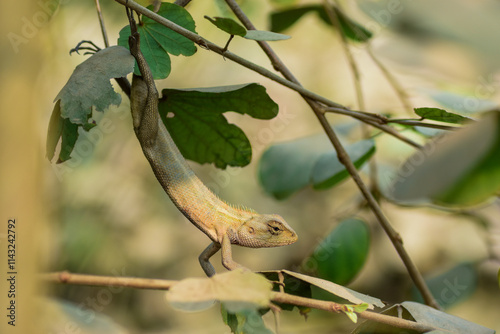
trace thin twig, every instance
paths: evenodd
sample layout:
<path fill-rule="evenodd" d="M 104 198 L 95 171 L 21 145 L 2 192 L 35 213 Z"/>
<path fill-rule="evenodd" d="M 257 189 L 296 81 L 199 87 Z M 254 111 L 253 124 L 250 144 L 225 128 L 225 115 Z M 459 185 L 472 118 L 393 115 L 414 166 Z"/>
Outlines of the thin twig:
<path fill-rule="evenodd" d="M 142 289 L 163 290 L 168 290 L 179 282 L 174 280 L 150 279 L 130 277 L 102 276 L 83 274 L 77 274 L 64 271 L 62 272 L 57 272 L 42 274 L 40 276 L 43 281 L 53 283 L 78 285 L 97 286 L 125 287 Z M 271 292 L 271 302 L 276 302 L 299 306 L 303 306 L 327 311 L 333 313 L 337 313 L 344 308 L 343 304 L 301 297 L 281 292 Z M 381 314 L 369 311 L 365 311 L 357 314 L 362 318 L 386 324 L 391 326 L 423 332 L 435 330 L 436 328 L 411 321 L 391 316 Z"/>
<path fill-rule="evenodd" d="M 102 13 L 100 5 L 99 0 L 95 0 L 96 8 L 100 24 L 101 30 L 102 33 L 105 46 L 105 48 L 109 47 L 109 43 L 107 34 L 106 30 Z"/>
<path fill-rule="evenodd" d="M 337 30 L 339 34 L 341 41 L 342 48 L 352 72 L 354 85 L 356 93 L 358 108 L 365 111 L 365 103 L 362 89 L 361 85 L 359 69 L 347 41 L 346 37 L 343 32 L 338 16 L 334 9 L 334 5 L 330 4 L 328 0 L 323 0 L 323 7 L 328 15 L 329 19 L 332 24 Z"/>
<path fill-rule="evenodd" d="M 430 123 L 424 123 L 420 120 L 414 119 L 416 120 L 408 119 L 387 119 L 387 123 L 394 123 L 404 125 L 415 126 L 431 128 L 449 131 L 455 130 L 460 128 L 460 126 L 450 126 L 438 124 Z"/>
<path fill-rule="evenodd" d="M 367 42 L 366 50 L 368 54 L 374 63 L 380 70 L 386 79 L 393 88 L 407 113 L 411 115 L 413 114 L 413 109 L 409 101 L 408 95 L 396 78 L 393 76 L 385 66 L 374 54 L 370 44 Z"/>
<path fill-rule="evenodd" d="M 440 307 L 432 295 L 421 274 L 404 248 L 402 238 L 394 229 L 385 216 L 373 195 L 365 185 L 352 162 L 333 129 L 328 122 L 323 111 L 316 103 L 305 97 L 311 97 L 301 93 L 312 109 L 319 121 L 328 137 L 336 150 L 339 161 L 343 164 L 365 198 L 372 211 L 393 244 L 415 285 L 422 295 L 426 303 L 431 306 L 439 309 Z M 274 68 L 280 71 L 284 77 L 300 86 L 298 81 L 283 63 L 269 45 L 263 41 L 258 42 L 273 64 Z M 234 13 L 247 29 L 256 29 L 234 0 L 225 0 L 228 5 Z"/>

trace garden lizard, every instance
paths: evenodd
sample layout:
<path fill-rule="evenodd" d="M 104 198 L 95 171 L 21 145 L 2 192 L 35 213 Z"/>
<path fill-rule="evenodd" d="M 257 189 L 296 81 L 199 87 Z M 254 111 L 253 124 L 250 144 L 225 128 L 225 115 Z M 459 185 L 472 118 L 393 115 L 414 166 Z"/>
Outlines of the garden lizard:
<path fill-rule="evenodd" d="M 223 266 L 230 270 L 243 267 L 232 259 L 231 244 L 255 248 L 283 246 L 294 243 L 297 239 L 297 235 L 281 216 L 274 214 L 259 214 L 249 209 L 233 206 L 223 201 L 204 185 L 189 166 L 177 147 L 159 116 L 158 109 L 158 94 L 151 71 L 140 49 L 140 38 L 132 12 L 128 12 L 131 28 L 131 35 L 129 39 L 130 52 L 135 58 L 142 76 L 133 75 L 130 99 L 134 129 L 144 154 L 149 162 L 156 177 L 161 185 L 178 209 L 199 229 L 203 232 L 213 241 L 199 256 L 199 261 L 203 269 L 208 276 L 214 275 L 215 271 L 208 259 L 221 249 Z"/>

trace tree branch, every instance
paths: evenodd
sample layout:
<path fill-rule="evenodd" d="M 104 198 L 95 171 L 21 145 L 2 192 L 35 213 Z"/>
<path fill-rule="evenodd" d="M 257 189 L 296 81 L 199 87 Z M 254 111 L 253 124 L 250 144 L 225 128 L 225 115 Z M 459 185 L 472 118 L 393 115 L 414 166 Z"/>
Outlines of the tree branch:
<path fill-rule="evenodd" d="M 150 279 L 130 277 L 102 276 L 83 274 L 75 274 L 64 271 L 62 272 L 57 272 L 42 274 L 41 279 L 47 282 L 52 283 L 93 286 L 102 286 L 125 287 L 142 289 L 163 290 L 168 290 L 180 281 L 156 279 Z M 343 310 L 344 305 L 337 303 L 296 296 L 282 292 L 272 292 L 271 297 L 271 301 L 318 309 L 333 313 L 337 313 Z M 369 311 L 365 311 L 357 314 L 362 318 L 382 323 L 399 328 L 410 329 L 420 332 L 424 332 L 436 329 L 436 328 L 411 321 L 391 316 L 381 314 Z"/>

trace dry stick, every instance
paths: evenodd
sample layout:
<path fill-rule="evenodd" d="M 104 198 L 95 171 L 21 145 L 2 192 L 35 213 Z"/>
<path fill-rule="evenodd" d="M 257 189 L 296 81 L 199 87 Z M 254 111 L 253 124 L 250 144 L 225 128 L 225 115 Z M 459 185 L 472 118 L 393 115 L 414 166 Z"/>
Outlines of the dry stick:
<path fill-rule="evenodd" d="M 168 290 L 179 282 L 174 280 L 152 279 L 129 277 L 102 276 L 83 274 L 76 274 L 65 271 L 42 274 L 40 275 L 41 279 L 47 282 L 77 285 L 98 286 L 126 287 L 143 289 L 164 290 Z M 346 306 L 337 303 L 306 298 L 289 294 L 282 292 L 272 292 L 271 297 L 271 301 L 319 309 L 334 313 L 341 311 Z M 359 317 L 401 328 L 410 329 L 420 332 L 425 332 L 436 329 L 430 326 L 424 325 L 408 320 L 368 311 L 357 313 Z"/>
<path fill-rule="evenodd" d="M 100 24 L 101 30 L 103 37 L 104 43 L 106 48 L 109 47 L 109 43 L 107 33 L 105 27 L 101 9 L 100 5 L 99 0 L 95 0 L 96 8 Z"/>
<path fill-rule="evenodd" d="M 356 169 L 350 161 L 346 153 L 322 112 L 316 101 L 320 102 L 328 106 L 346 110 L 347 108 L 332 101 L 322 96 L 312 92 L 295 83 L 297 81 L 289 71 L 284 66 L 280 67 L 276 67 L 281 61 L 278 62 L 276 55 L 271 58 L 276 69 L 280 68 L 285 76 L 290 78 L 290 80 L 285 79 L 273 73 L 266 69 L 251 62 L 228 51 L 223 51 L 221 47 L 182 27 L 169 20 L 162 17 L 131 0 L 114 0 L 122 4 L 178 33 L 205 48 L 213 51 L 225 57 L 266 77 L 298 92 L 303 96 L 309 98 L 305 100 L 313 109 L 320 122 L 335 148 L 338 153 L 339 161 L 346 163 L 346 168 L 360 189 L 384 229 L 395 246 L 416 286 L 422 294 L 426 303 L 434 307 L 439 308 L 427 287 L 422 277 L 404 249 L 401 238 L 394 230 L 388 222 L 377 203 L 357 173 Z M 262 46 L 268 43 L 258 43 Z M 290 81 L 294 79 L 295 82 Z"/>
<path fill-rule="evenodd" d="M 396 232 L 383 213 L 380 207 L 372 194 L 362 180 L 358 173 L 356 168 L 350 159 L 333 129 L 328 122 L 322 110 L 318 107 L 317 103 L 306 98 L 306 102 L 310 105 L 331 142 L 337 152 L 338 159 L 345 167 L 367 201 L 372 211 L 390 239 L 398 253 L 415 285 L 423 296 L 426 304 L 438 309 L 441 307 L 435 300 L 425 282 L 421 274 L 404 248 L 401 236 Z M 278 70 L 289 80 L 299 85 L 298 81 L 266 42 L 262 41 L 258 41 L 260 46 L 272 62 L 274 68 Z M 228 5 L 234 13 L 247 29 L 256 29 L 234 0 L 225 0 Z"/>

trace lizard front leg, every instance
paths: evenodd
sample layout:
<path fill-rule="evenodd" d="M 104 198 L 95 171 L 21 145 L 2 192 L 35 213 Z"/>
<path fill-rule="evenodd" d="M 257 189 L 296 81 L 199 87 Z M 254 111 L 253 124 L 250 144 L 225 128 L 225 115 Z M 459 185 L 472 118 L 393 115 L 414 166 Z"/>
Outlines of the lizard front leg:
<path fill-rule="evenodd" d="M 200 254 L 199 258 L 199 262 L 202 268 L 208 277 L 210 277 L 216 274 L 216 272 L 213 266 L 209 261 L 210 257 L 211 257 L 221 249 L 221 245 L 218 243 L 213 242 Z"/>
<path fill-rule="evenodd" d="M 207 276 L 211 277 L 216 274 L 216 272 L 213 266 L 208 260 L 222 248 L 221 256 L 223 266 L 229 270 L 232 270 L 240 268 L 248 270 L 248 269 L 234 261 L 232 257 L 232 254 L 230 238 L 226 234 L 223 238 L 222 243 L 213 242 L 200 254 L 199 259 L 200 264 Z"/>

